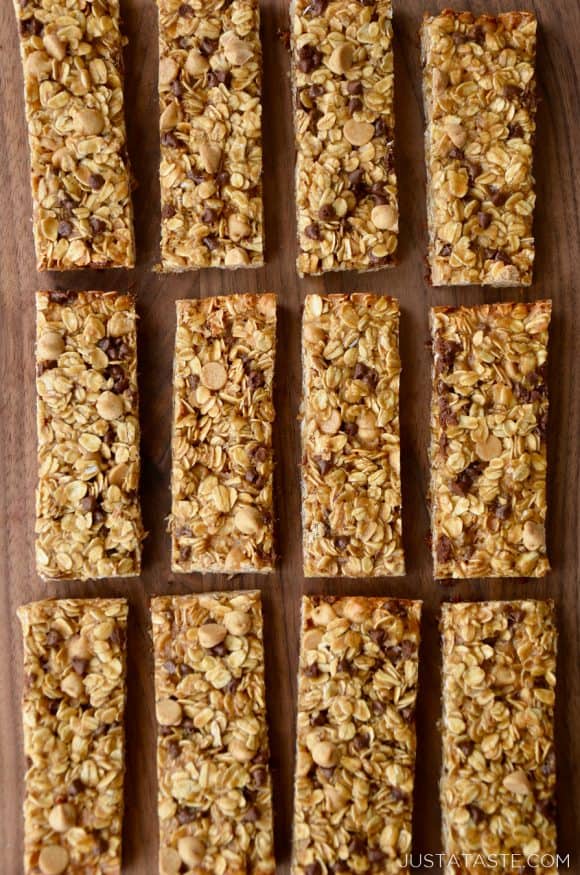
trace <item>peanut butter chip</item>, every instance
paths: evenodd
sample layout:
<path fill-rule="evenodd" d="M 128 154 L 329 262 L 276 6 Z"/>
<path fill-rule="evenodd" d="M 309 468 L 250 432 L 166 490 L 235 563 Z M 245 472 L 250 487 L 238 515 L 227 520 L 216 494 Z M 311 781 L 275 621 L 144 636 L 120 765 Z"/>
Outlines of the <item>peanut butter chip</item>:
<path fill-rule="evenodd" d="M 175 79 L 179 71 L 176 62 L 171 58 L 162 58 L 159 63 L 159 85 L 167 85 Z"/>
<path fill-rule="evenodd" d="M 50 59 L 43 51 L 35 51 L 28 55 L 25 62 L 25 69 L 26 75 L 40 79 L 49 75 L 52 68 L 52 64 Z"/>
<path fill-rule="evenodd" d="M 525 795 L 531 792 L 530 784 L 524 770 L 517 770 L 505 776 L 503 780 L 503 786 L 509 791 L 518 795 Z"/>
<path fill-rule="evenodd" d="M 260 530 L 263 524 L 263 520 L 259 511 L 252 507 L 244 506 L 237 510 L 234 520 L 234 523 L 237 529 L 245 534 L 253 534 Z"/>
<path fill-rule="evenodd" d="M 182 716 L 182 709 L 180 703 L 173 699 L 163 699 L 158 702 L 156 710 L 158 723 L 163 726 L 168 726 L 177 725 L 181 722 Z"/>
<path fill-rule="evenodd" d="M 251 232 L 251 227 L 248 221 L 242 216 L 233 213 L 228 219 L 228 231 L 231 238 L 234 242 L 238 241 L 249 236 Z"/>
<path fill-rule="evenodd" d="M 216 173 L 220 165 L 222 154 L 222 150 L 220 146 L 214 143 L 201 143 L 199 150 L 200 158 L 203 166 L 206 171 L 213 174 Z"/>
<path fill-rule="evenodd" d="M 238 762 L 248 762 L 252 760 L 254 756 L 254 751 L 246 746 L 244 743 L 237 739 L 233 739 L 228 746 L 229 751 Z"/>
<path fill-rule="evenodd" d="M 341 424 L 341 417 L 338 410 L 334 409 L 326 420 L 321 421 L 320 426 L 322 432 L 330 435 L 335 434 L 339 431 Z"/>
<path fill-rule="evenodd" d="M 232 36 L 225 42 L 224 53 L 227 61 L 234 66 L 242 66 L 252 57 L 253 53 L 251 48 L 247 43 L 242 40 Z"/>
<path fill-rule="evenodd" d="M 69 855 L 66 849 L 57 845 L 51 845 L 44 848 L 40 853 L 38 861 L 39 868 L 44 875 L 61 875 L 65 870 L 69 863 Z"/>
<path fill-rule="evenodd" d="M 123 412 L 123 403 L 121 397 L 110 391 L 105 391 L 98 397 L 96 404 L 96 408 L 99 415 L 106 421 L 112 421 L 120 418 Z"/>
<path fill-rule="evenodd" d="M 533 551 L 539 550 L 545 547 L 545 529 L 542 524 L 529 520 L 524 524 L 523 533 L 523 542 L 526 549 Z"/>
<path fill-rule="evenodd" d="M 57 332 L 48 331 L 42 334 L 37 344 L 37 355 L 40 360 L 56 360 L 65 348 L 65 343 L 61 335 Z"/>
<path fill-rule="evenodd" d="M 345 138 L 354 146 L 364 146 L 372 140 L 374 135 L 374 126 L 367 122 L 358 122 L 351 119 L 345 123 L 343 130 Z"/>
<path fill-rule="evenodd" d="M 490 435 L 487 440 L 476 444 L 475 450 L 479 458 L 485 461 L 489 461 L 500 456 L 503 448 L 501 440 L 494 435 Z"/>
<path fill-rule="evenodd" d="M 178 850 L 180 858 L 187 866 L 192 867 L 199 866 L 203 861 L 205 854 L 205 846 L 201 840 L 191 836 L 187 836 L 180 839 L 178 843 Z"/>
<path fill-rule="evenodd" d="M 85 135 L 99 135 L 104 130 L 105 124 L 104 118 L 98 110 L 88 109 L 83 109 L 78 112 L 75 118 L 75 127 L 78 133 Z"/>
<path fill-rule="evenodd" d="M 74 826 L 76 822 L 76 811 L 73 805 L 69 803 L 63 803 L 55 806 L 51 811 L 48 817 L 50 827 L 57 832 L 65 832 Z"/>
<path fill-rule="evenodd" d="M 221 362 L 207 362 L 202 368 L 200 377 L 202 385 L 213 391 L 217 391 L 223 388 L 227 381 L 227 370 Z"/>
<path fill-rule="evenodd" d="M 224 625 L 216 623 L 209 623 L 200 627 L 198 636 L 200 645 L 206 649 L 210 649 L 218 645 L 223 642 L 227 635 L 227 630 Z"/>
<path fill-rule="evenodd" d="M 246 251 L 238 247 L 230 250 L 226 253 L 225 260 L 226 267 L 239 267 L 247 265 L 249 262 L 249 258 Z"/>
<path fill-rule="evenodd" d="M 384 230 L 398 231 L 398 217 L 397 210 L 392 206 L 387 204 L 385 205 L 379 205 L 374 207 L 371 213 L 371 219 L 375 227 Z"/>
<path fill-rule="evenodd" d="M 185 64 L 185 70 L 191 77 L 203 75 L 209 68 L 209 63 L 206 57 L 196 50 L 191 50 L 188 54 Z"/>
<path fill-rule="evenodd" d="M 337 763 L 337 753 L 333 744 L 329 742 L 321 741 L 314 745 L 311 752 L 312 758 L 316 764 L 324 768 L 332 767 Z"/>
<path fill-rule="evenodd" d="M 353 59 L 353 46 L 349 43 L 343 43 L 335 48 L 331 54 L 327 64 L 331 71 L 338 75 L 341 75 L 347 72 L 351 68 Z"/>
<path fill-rule="evenodd" d="M 450 117 L 445 123 L 444 127 L 447 135 L 452 142 L 456 147 L 461 149 L 465 145 L 467 137 L 466 133 L 459 120 L 454 117 Z"/>
<path fill-rule="evenodd" d="M 48 54 L 57 60 L 62 61 L 66 54 L 66 45 L 53 33 L 48 33 L 43 36 L 43 44 Z"/>
<path fill-rule="evenodd" d="M 178 852 L 171 848 L 165 848 L 160 851 L 159 858 L 159 863 L 160 875 L 176 875 L 180 872 L 182 864 L 182 860 Z"/>
<path fill-rule="evenodd" d="M 224 617 L 224 624 L 228 632 L 233 635 L 242 636 L 248 633 L 251 627 L 251 619 L 248 613 L 242 611 L 234 610 L 227 613 Z"/>

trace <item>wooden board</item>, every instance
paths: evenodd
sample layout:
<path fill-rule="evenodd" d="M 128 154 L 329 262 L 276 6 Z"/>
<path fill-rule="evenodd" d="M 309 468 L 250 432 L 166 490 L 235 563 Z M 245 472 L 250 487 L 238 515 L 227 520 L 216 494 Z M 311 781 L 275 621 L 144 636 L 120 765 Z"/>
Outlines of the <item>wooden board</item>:
<path fill-rule="evenodd" d="M 125 0 L 127 110 L 131 157 L 138 186 L 135 196 L 139 264 L 134 272 L 37 275 L 33 252 L 27 154 L 16 31 L 10 1 L 1 3 L 2 73 L 0 100 L 2 239 L 0 246 L 0 354 L 2 369 L 0 404 L 0 599 L 0 873 L 21 874 L 21 803 L 23 763 L 20 722 L 21 642 L 15 611 L 22 602 L 47 596 L 125 595 L 130 599 L 127 807 L 124 830 L 126 873 L 156 875 L 157 838 L 152 664 L 148 628 L 148 599 L 151 594 L 261 587 L 265 598 L 267 675 L 275 790 L 278 872 L 289 872 L 299 599 L 302 592 L 346 592 L 418 597 L 425 599 L 418 716 L 419 732 L 414 852 L 440 852 L 438 799 L 440 659 L 436 621 L 441 601 L 451 596 L 466 598 L 555 597 L 558 607 L 560 638 L 557 741 L 559 761 L 560 851 L 572 854 L 571 872 L 580 873 L 580 608 L 579 595 L 580 382 L 578 378 L 580 281 L 575 273 L 580 267 L 580 89 L 578 75 L 580 4 L 575 0 L 523 0 L 522 5 L 537 12 L 540 20 L 539 67 L 540 96 L 536 163 L 538 183 L 536 282 L 530 291 L 433 290 L 424 282 L 426 233 L 418 29 L 424 6 L 420 0 L 395 0 L 397 156 L 401 211 L 400 266 L 394 270 L 359 276 L 348 274 L 299 281 L 294 270 L 293 141 L 287 51 L 277 32 L 287 29 L 287 0 L 263 0 L 267 265 L 263 270 L 238 273 L 207 271 L 166 278 L 150 271 L 158 258 L 159 203 L 156 74 L 156 11 L 153 0 Z M 551 403 L 549 441 L 549 547 L 554 570 L 545 581 L 473 582 L 444 587 L 433 581 L 428 545 L 427 454 L 429 389 L 428 306 L 545 297 L 554 299 L 550 376 Z M 34 484 L 36 475 L 34 393 L 34 290 L 58 286 L 72 288 L 134 289 L 138 295 L 141 409 L 143 429 L 143 506 L 148 531 L 141 581 L 45 585 L 36 578 L 33 557 Z M 273 290 L 280 295 L 276 444 L 277 459 L 276 496 L 281 561 L 278 573 L 267 578 L 171 577 L 165 519 L 169 511 L 171 369 L 176 299 L 221 293 Z M 299 478 L 300 312 L 305 292 L 369 290 L 398 295 L 402 306 L 402 421 L 404 528 L 408 573 L 404 579 L 361 582 L 304 581 L 301 571 Z M 510 2 L 464 2 L 473 11 L 510 10 Z M 430 10 L 445 8 L 445 2 L 430 2 Z"/>

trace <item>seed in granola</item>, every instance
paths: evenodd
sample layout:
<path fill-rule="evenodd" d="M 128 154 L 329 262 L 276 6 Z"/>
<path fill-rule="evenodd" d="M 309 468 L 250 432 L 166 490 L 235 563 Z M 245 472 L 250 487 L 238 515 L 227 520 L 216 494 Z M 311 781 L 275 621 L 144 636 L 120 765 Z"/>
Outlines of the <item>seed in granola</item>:
<path fill-rule="evenodd" d="M 70 858 L 67 850 L 59 845 L 50 845 L 43 848 L 40 853 L 38 860 L 38 865 L 43 875 L 61 875 L 68 867 Z"/>

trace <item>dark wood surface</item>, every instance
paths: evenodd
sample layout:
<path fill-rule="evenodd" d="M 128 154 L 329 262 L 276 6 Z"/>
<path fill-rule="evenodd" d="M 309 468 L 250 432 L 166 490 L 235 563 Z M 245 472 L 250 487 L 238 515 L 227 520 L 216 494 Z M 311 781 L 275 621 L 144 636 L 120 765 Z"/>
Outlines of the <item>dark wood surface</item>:
<path fill-rule="evenodd" d="M 39 275 L 35 271 L 21 72 L 11 2 L 3 0 L 0 11 L 1 65 L 0 110 L 2 239 L 0 245 L 0 517 L 0 874 L 21 874 L 21 813 L 23 761 L 20 720 L 21 644 L 15 609 L 26 601 L 51 596 L 124 595 L 131 601 L 128 677 L 126 811 L 124 826 L 124 873 L 155 875 L 157 847 L 155 749 L 152 664 L 149 641 L 148 600 L 151 594 L 259 587 L 265 596 L 266 660 L 276 816 L 276 849 L 280 873 L 288 873 L 291 834 L 293 747 L 300 596 L 304 592 L 353 593 L 419 597 L 425 601 L 421 656 L 414 845 L 415 853 L 440 852 L 438 799 L 440 660 L 436 622 L 441 601 L 449 596 L 468 598 L 555 597 L 560 631 L 557 721 L 560 853 L 571 853 L 571 872 L 580 874 L 580 618 L 579 585 L 580 387 L 578 375 L 580 282 L 578 278 L 580 227 L 580 87 L 579 83 L 580 3 L 576 0 L 523 0 L 522 5 L 537 12 L 541 23 L 538 64 L 541 101 L 538 118 L 536 239 L 538 251 L 534 286 L 528 290 L 431 289 L 425 281 L 426 231 L 418 29 L 424 6 L 420 0 L 395 0 L 397 157 L 401 212 L 400 265 L 394 270 L 365 275 L 344 274 L 299 281 L 295 272 L 292 170 L 293 141 L 287 50 L 278 32 L 288 28 L 286 0 L 263 0 L 265 189 L 267 266 L 259 271 L 193 273 L 172 277 L 151 272 L 158 258 L 159 199 L 156 76 L 156 9 L 153 0 L 125 0 L 122 5 L 128 41 L 126 99 L 131 158 L 138 186 L 135 192 L 138 262 L 136 271 Z M 468 582 L 444 587 L 433 581 L 427 538 L 429 355 L 427 347 L 429 305 L 550 297 L 554 302 L 550 368 L 549 489 L 549 548 L 554 571 L 543 581 Z M 36 577 L 33 558 L 34 487 L 35 483 L 34 291 L 56 287 L 135 290 L 140 314 L 139 354 L 143 462 L 142 495 L 147 538 L 141 581 L 45 584 Z M 171 576 L 165 519 L 169 511 L 171 369 L 176 299 L 223 293 L 273 290 L 279 294 L 279 352 L 277 365 L 276 494 L 280 566 L 270 577 Z M 402 308 L 401 340 L 403 369 L 401 404 L 405 544 L 408 572 L 406 578 L 376 581 L 304 581 L 301 569 L 299 477 L 300 310 L 305 292 L 373 290 L 399 296 Z M 510 2 L 464 2 L 473 11 L 507 11 Z M 430 2 L 431 12 L 447 4 Z"/>

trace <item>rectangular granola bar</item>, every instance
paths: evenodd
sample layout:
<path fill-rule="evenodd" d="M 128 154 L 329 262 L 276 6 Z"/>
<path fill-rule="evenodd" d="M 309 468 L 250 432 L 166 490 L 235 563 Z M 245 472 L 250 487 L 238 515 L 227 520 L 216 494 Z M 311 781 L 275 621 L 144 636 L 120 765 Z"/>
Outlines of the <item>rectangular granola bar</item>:
<path fill-rule="evenodd" d="M 320 875 L 324 872 L 364 872 L 370 875 L 393 875 L 409 871 L 405 858 L 410 855 L 416 738 L 414 717 L 418 678 L 421 602 L 383 598 L 307 596 L 302 599 L 302 630 L 298 684 L 298 710 L 295 794 L 293 875 Z"/>
<path fill-rule="evenodd" d="M 495 286 L 531 285 L 534 250 L 532 223 L 535 200 L 532 160 L 535 129 L 536 85 L 535 77 L 536 19 L 531 12 L 516 12 L 490 16 L 447 10 L 433 17 L 426 16 L 422 28 L 422 52 L 426 131 L 427 198 L 429 231 L 429 260 L 433 285 L 489 284 Z"/>
<path fill-rule="evenodd" d="M 151 603 L 155 669 L 155 691 L 158 732 L 157 762 L 160 841 L 160 875 L 173 875 L 185 871 L 269 875 L 275 872 L 273 845 L 272 800 L 265 698 L 263 630 L 260 592 L 259 591 L 153 598 Z"/>
<path fill-rule="evenodd" d="M 133 268 L 135 263 L 135 252 L 130 176 L 124 119 L 122 37 L 119 27 L 119 0 L 102 0 L 90 3 L 85 0 L 14 0 L 24 74 L 26 114 L 30 154 L 33 207 L 33 227 L 38 270 L 67 270 L 85 268 Z"/>
<path fill-rule="evenodd" d="M 261 55 L 259 9 L 258 0 L 192 0 L 181 4 L 168 0 L 157 0 L 159 15 L 159 83 L 161 154 L 160 176 L 162 209 L 161 236 L 161 270 L 174 272 L 208 267 L 231 268 L 258 267 L 264 263 L 262 180 L 261 95 Z"/>
<path fill-rule="evenodd" d="M 300 276 L 340 270 L 371 270 L 393 265 L 398 235 L 397 184 L 394 163 L 394 89 L 392 0 L 294 0 L 291 7 L 292 68 L 295 106 L 296 178 L 298 245 L 297 269 Z"/>
<path fill-rule="evenodd" d="M 362 293 L 306 296 L 302 340 L 303 362 L 302 441 L 303 548 L 304 574 L 309 577 L 332 576 L 358 577 L 403 575 L 405 571 L 402 538 L 399 409 L 400 358 L 398 349 L 399 305 L 395 298 Z"/>
<path fill-rule="evenodd" d="M 443 657 L 443 768 L 440 787 L 444 851 L 448 856 L 447 875 L 485 875 L 485 858 L 493 853 L 497 861 L 496 871 L 515 875 L 524 869 L 527 860 L 556 858 L 554 715 L 557 633 L 553 601 L 528 601 L 443 604 L 441 622 Z M 557 869 L 548 863 L 541 869 L 549 875 L 556 875 Z"/>
<path fill-rule="evenodd" d="M 274 420 L 273 383 L 276 336 L 276 295 L 243 294 L 177 302 L 177 325 L 174 367 L 174 398 L 172 452 L 172 513 L 170 524 L 172 539 L 172 571 L 177 572 L 270 572 L 274 565 L 272 424 Z"/>
<path fill-rule="evenodd" d="M 24 658 L 23 725 L 26 762 L 24 813 L 24 875 L 58 875 L 74 871 L 88 875 L 120 873 L 123 805 L 125 680 L 126 662 L 125 646 L 128 606 L 125 599 L 65 599 L 31 603 L 18 609 L 23 632 Z"/>
<path fill-rule="evenodd" d="M 431 477 L 432 551 L 436 578 L 511 577 L 542 577 L 550 570 L 545 541 L 547 448 L 546 441 L 548 411 L 547 351 L 551 301 L 528 303 L 508 303 L 459 308 L 437 307 L 431 310 L 433 350 L 433 387 L 431 407 Z"/>
<path fill-rule="evenodd" d="M 36 364 L 37 368 L 38 483 L 36 497 L 36 564 L 39 575 L 47 579 L 80 579 L 139 575 L 141 562 L 141 543 L 144 537 L 138 492 L 140 463 L 136 349 L 136 319 L 134 298 L 126 294 L 111 292 L 40 291 L 37 296 Z"/>

